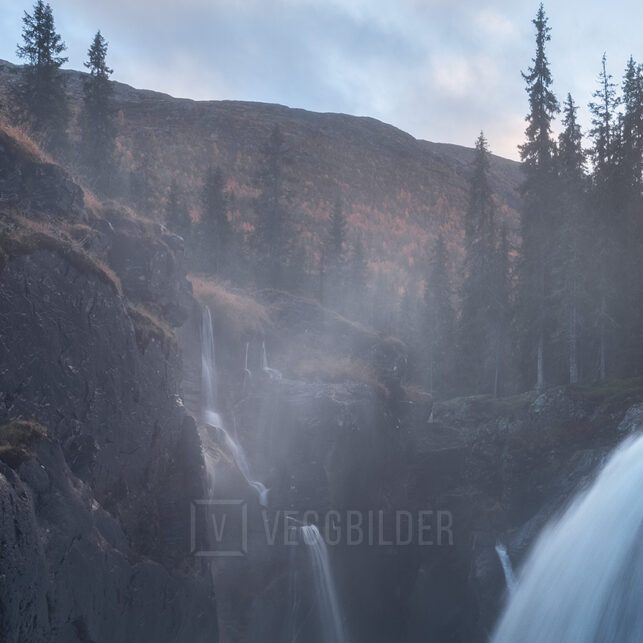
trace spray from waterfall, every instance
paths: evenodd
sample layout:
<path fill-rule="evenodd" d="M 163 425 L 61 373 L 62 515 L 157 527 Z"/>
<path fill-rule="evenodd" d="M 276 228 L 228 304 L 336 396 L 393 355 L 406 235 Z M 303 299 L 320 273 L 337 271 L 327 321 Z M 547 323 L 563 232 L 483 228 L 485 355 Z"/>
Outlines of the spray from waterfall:
<path fill-rule="evenodd" d="M 300 527 L 303 540 L 309 551 L 315 587 L 315 591 L 322 629 L 324 643 L 346 643 L 347 639 L 345 633 L 336 590 L 330 566 L 330 562 L 326 545 L 316 525 L 304 525 Z"/>
<path fill-rule="evenodd" d="M 232 456 L 237 467 L 248 483 L 256 491 L 261 505 L 267 506 L 269 490 L 260 482 L 253 479 L 245 453 L 241 445 L 228 433 L 218 409 L 218 386 L 215 355 L 214 336 L 211 314 L 208 307 L 204 305 L 202 321 L 202 392 L 203 420 L 206 424 L 219 430 L 228 450 Z M 214 463 L 209 453 L 212 445 L 209 437 L 204 446 L 204 452 L 209 483 L 211 490 L 214 484 Z"/>
<path fill-rule="evenodd" d="M 541 643 L 545 641 L 572 643 L 637 643 L 643 640 L 643 505 L 640 498 L 643 487 L 643 435 L 626 442 L 616 450 L 591 487 L 576 499 L 562 517 L 550 524 L 539 537 L 523 569 L 515 590 L 500 620 L 493 638 L 493 643 Z"/>
<path fill-rule="evenodd" d="M 501 543 L 497 543 L 495 549 L 497 555 L 501 565 L 503 572 L 507 589 L 510 594 L 512 594 L 515 588 L 516 580 L 512 565 L 505 545 Z"/>

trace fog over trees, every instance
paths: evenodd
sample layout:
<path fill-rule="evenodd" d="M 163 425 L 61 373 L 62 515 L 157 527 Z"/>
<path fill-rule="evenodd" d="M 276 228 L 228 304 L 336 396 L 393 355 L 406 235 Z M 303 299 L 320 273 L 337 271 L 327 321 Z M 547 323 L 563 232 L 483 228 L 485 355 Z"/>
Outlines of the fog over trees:
<path fill-rule="evenodd" d="M 66 62 L 64 40 L 56 30 L 51 6 L 39 0 L 25 16 L 18 56 L 26 62 L 17 91 L 13 119 L 28 128 L 50 153 L 74 169 L 100 196 L 124 200 L 145 215 L 162 218 L 168 227 L 185 240 L 191 270 L 220 277 L 238 288 L 282 288 L 319 300 L 322 304 L 382 332 L 400 336 L 409 346 L 411 378 L 440 397 L 477 393 L 497 395 L 562 383 L 578 384 L 641 374 L 643 359 L 643 271 L 642 161 L 643 149 L 643 67 L 630 57 L 619 84 L 612 75 L 607 54 L 599 62 L 596 87 L 587 106 L 592 118 L 592 129 L 582 133 L 578 120 L 579 98 L 567 94 L 562 104 L 552 91 L 554 73 L 546 53 L 552 33 L 543 5 L 534 19 L 535 45 L 533 59 L 523 75 L 527 98 L 525 139 L 520 148 L 523 169 L 519 234 L 512 233 L 500 218 L 489 175 L 489 157 L 494 145 L 481 132 L 468 170 L 469 202 L 463 222 L 464 259 L 455 262 L 442 237 L 433 238 L 404 283 L 393 283 L 387 274 L 372 270 L 366 257 L 377 253 L 361 229 L 351 227 L 350 198 L 338 184 L 313 252 L 302 242 L 306 235 L 291 197 L 304 188 L 293 179 L 291 151 L 278 125 L 263 142 L 255 173 L 254 220 L 243 227 L 235 217 L 235 194 L 226 187 L 234 177 L 215 165 L 194 169 L 202 177 L 200 194 L 185 192 L 176 180 L 159 186 L 143 131 L 136 151 L 126 160 L 119 151 L 117 114 L 113 110 L 107 42 L 99 30 L 89 46 L 82 110 L 71 123 L 60 67 Z M 152 195 L 165 194 L 164 213 L 151 212 Z"/>

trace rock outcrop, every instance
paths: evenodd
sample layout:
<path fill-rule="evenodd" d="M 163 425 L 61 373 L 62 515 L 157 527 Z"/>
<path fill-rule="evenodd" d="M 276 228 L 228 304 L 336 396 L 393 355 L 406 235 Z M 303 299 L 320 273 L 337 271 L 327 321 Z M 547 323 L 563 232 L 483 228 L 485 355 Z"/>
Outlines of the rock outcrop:
<path fill-rule="evenodd" d="M 247 394 L 230 405 L 226 419 L 246 449 L 254 475 L 270 488 L 269 525 L 281 519 L 285 510 L 292 511 L 295 521 L 308 512 L 323 518 L 328 511 L 359 511 L 363 517 L 370 511 L 381 512 L 389 526 L 397 510 L 415 515 L 425 510 L 444 512 L 453 538 L 427 546 L 394 542 L 379 546 L 347 546 L 344 541 L 330 550 L 347 627 L 355 641 L 486 641 L 504 601 L 505 581 L 495 545 L 505 543 L 517 568 L 540 530 L 594 476 L 607 453 L 628 433 L 643 430 L 640 409 L 643 398 L 642 381 L 619 382 L 596 388 L 558 388 L 496 400 L 489 397 L 461 398 L 432 406 L 429 399 L 403 391 L 396 397 L 369 383 L 325 382 L 313 376 L 306 379 L 272 378 L 256 372 Z M 306 566 L 289 547 L 267 546 L 256 498 L 228 457 L 219 462 L 219 488 L 224 497 L 239 497 L 248 502 L 251 530 L 248 558 L 242 563 L 216 562 L 218 586 L 222 594 L 220 623 L 232 641 L 283 640 L 285 614 L 292 610 L 293 564 L 301 575 Z M 317 641 L 312 616 L 300 624 L 307 640 Z M 306 603 L 305 592 L 297 600 Z"/>
<path fill-rule="evenodd" d="M 179 390 L 181 362 L 173 327 L 183 321 L 190 292 L 181 263 L 181 241 L 165 233 L 160 226 L 130 216 L 122 208 L 85 205 L 82 191 L 63 170 L 46 162 L 8 132 L 0 132 L 0 259 L 0 425 L 10 426 L 19 417 L 44 427 L 48 436 L 27 451 L 8 446 L 1 452 L 0 497 L 2 501 L 0 607 L 3 641 L 216 641 L 217 617 L 211 578 L 190 553 L 190 504 L 204 494 L 203 464 L 196 425 L 182 405 Z"/>
<path fill-rule="evenodd" d="M 486 397 L 463 398 L 433 405 L 429 395 L 404 387 L 405 347 L 324 309 L 314 302 L 277 292 L 258 292 L 256 301 L 209 290 L 216 301 L 231 302 L 248 317 L 241 330 L 213 305 L 222 416 L 230 432 L 245 448 L 253 475 L 269 488 L 270 508 L 264 512 L 219 428 L 209 428 L 216 485 L 213 499 L 238 500 L 247 510 L 247 555 L 202 565 L 190 550 L 194 540 L 205 543 L 204 525 L 191 532 L 190 504 L 205 495 L 206 479 L 199 433 L 200 305 L 193 297 L 183 266 L 181 239 L 117 204 L 98 205 L 64 172 L 6 131 L 0 131 L 0 618 L 3 641 L 216 641 L 221 626 L 223 641 L 245 643 L 284 640 L 295 607 L 301 641 L 322 643 L 307 579 L 305 549 L 268 541 L 265 518 L 283 534 L 284 510 L 292 511 L 295 527 L 306 513 L 377 512 L 390 527 L 384 542 L 355 546 L 344 540 L 330 551 L 346 624 L 354 642 L 485 641 L 502 604 L 505 583 L 494 548 L 500 540 L 518 565 L 541 528 L 593 475 L 603 458 L 624 436 L 642 429 L 643 382 L 617 382 L 594 388 L 559 388 L 497 400 Z M 432 544 L 389 542 L 391 521 L 400 510 L 414 516 L 425 510 L 448 512 L 449 540 Z M 244 356 L 247 343 L 250 355 L 247 372 Z M 266 369 L 263 346 L 272 360 Z"/>

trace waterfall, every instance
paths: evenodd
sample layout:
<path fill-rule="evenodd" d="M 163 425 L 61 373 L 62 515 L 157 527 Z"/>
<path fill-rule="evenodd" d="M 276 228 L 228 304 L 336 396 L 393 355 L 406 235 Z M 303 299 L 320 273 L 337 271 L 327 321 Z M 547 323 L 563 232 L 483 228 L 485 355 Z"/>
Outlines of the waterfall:
<path fill-rule="evenodd" d="M 494 643 L 538 643 L 551 642 L 578 643 L 637 643 L 643 640 L 643 506 L 640 496 L 643 485 L 643 435 L 628 440 L 615 451 L 591 487 L 577 497 L 563 516 L 549 525 L 539 537 L 523 569 L 515 590 L 500 620 L 493 638 Z"/>
<path fill-rule="evenodd" d="M 300 528 L 303 540 L 309 551 L 312 568 L 316 596 L 323 636 L 323 643 L 346 643 L 346 639 L 338 599 L 330 566 L 330 562 L 326 545 L 316 525 L 305 525 Z"/>
<path fill-rule="evenodd" d="M 269 370 L 269 367 L 266 348 L 265 341 L 262 341 L 262 343 L 261 366 L 262 370 L 266 371 Z"/>
<path fill-rule="evenodd" d="M 246 342 L 245 347 L 244 368 L 243 372 L 242 387 L 242 391 L 245 392 L 252 378 L 252 373 L 249 368 L 249 354 L 250 342 Z"/>
<path fill-rule="evenodd" d="M 261 367 L 262 371 L 268 375 L 272 379 L 282 379 L 282 373 L 276 369 L 270 367 L 269 365 L 265 341 L 262 341 L 261 363 Z"/>
<path fill-rule="evenodd" d="M 201 373 L 201 394 L 203 414 L 203 420 L 207 423 L 217 427 L 221 426 L 222 422 L 220 417 L 217 411 L 218 407 L 218 384 L 216 374 L 216 368 L 214 344 L 214 335 L 211 314 L 208 307 L 204 305 L 202 319 L 202 341 L 201 362 L 202 366 Z"/>
<path fill-rule="evenodd" d="M 515 588 L 516 580 L 512 565 L 505 545 L 501 543 L 497 543 L 495 549 L 497 555 L 501 565 L 503 572 L 507 589 L 511 595 Z"/>
<path fill-rule="evenodd" d="M 251 376 L 251 372 L 249 368 L 249 351 L 250 343 L 246 341 L 245 348 L 244 370 L 245 375 Z"/>
<path fill-rule="evenodd" d="M 254 488 L 257 493 L 260 504 L 265 507 L 267 506 L 269 490 L 260 482 L 253 479 L 245 453 L 240 443 L 235 440 L 227 430 L 218 409 L 218 387 L 214 343 L 214 335 L 211 314 L 208 307 L 204 305 L 202 324 L 202 394 L 203 416 L 204 422 L 220 431 L 227 448 L 239 470 L 249 485 Z M 214 481 L 214 463 L 210 457 L 208 449 L 211 445 L 207 443 L 204 446 L 204 454 L 209 483 L 212 489 Z"/>

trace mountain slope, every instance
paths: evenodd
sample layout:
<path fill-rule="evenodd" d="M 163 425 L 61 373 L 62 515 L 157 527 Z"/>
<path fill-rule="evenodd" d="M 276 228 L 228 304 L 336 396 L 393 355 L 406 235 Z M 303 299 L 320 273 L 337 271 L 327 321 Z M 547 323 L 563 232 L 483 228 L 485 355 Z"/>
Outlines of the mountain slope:
<path fill-rule="evenodd" d="M 372 267 L 401 268 L 402 274 L 422 260 L 439 231 L 445 235 L 457 269 L 462 236 L 462 216 L 466 207 L 468 166 L 472 159 L 472 149 L 418 140 L 396 128 L 371 118 L 329 113 L 317 113 L 277 105 L 236 101 L 192 101 L 114 83 L 114 100 L 119 130 L 118 148 L 125 186 L 126 169 L 148 177 L 148 214 L 159 217 L 170 179 L 176 178 L 185 190 L 196 217 L 199 213 L 199 192 L 204 171 L 212 164 L 222 166 L 235 197 L 235 219 L 238 225 L 251 230 L 253 218 L 252 199 L 256 193 L 256 175 L 262 147 L 273 127 L 278 124 L 284 134 L 290 154 L 289 180 L 292 210 L 314 266 L 317 239 L 339 190 L 348 212 L 353 234 L 360 233 L 365 241 Z M 516 224 L 517 188 L 521 179 L 519 163 L 493 156 L 491 174 L 501 214 L 514 228 Z M 0 104 L 7 103 L 7 90 L 20 74 L 20 68 L 0 60 Z M 78 111 L 82 94 L 83 73 L 64 71 L 74 114 Z"/>

